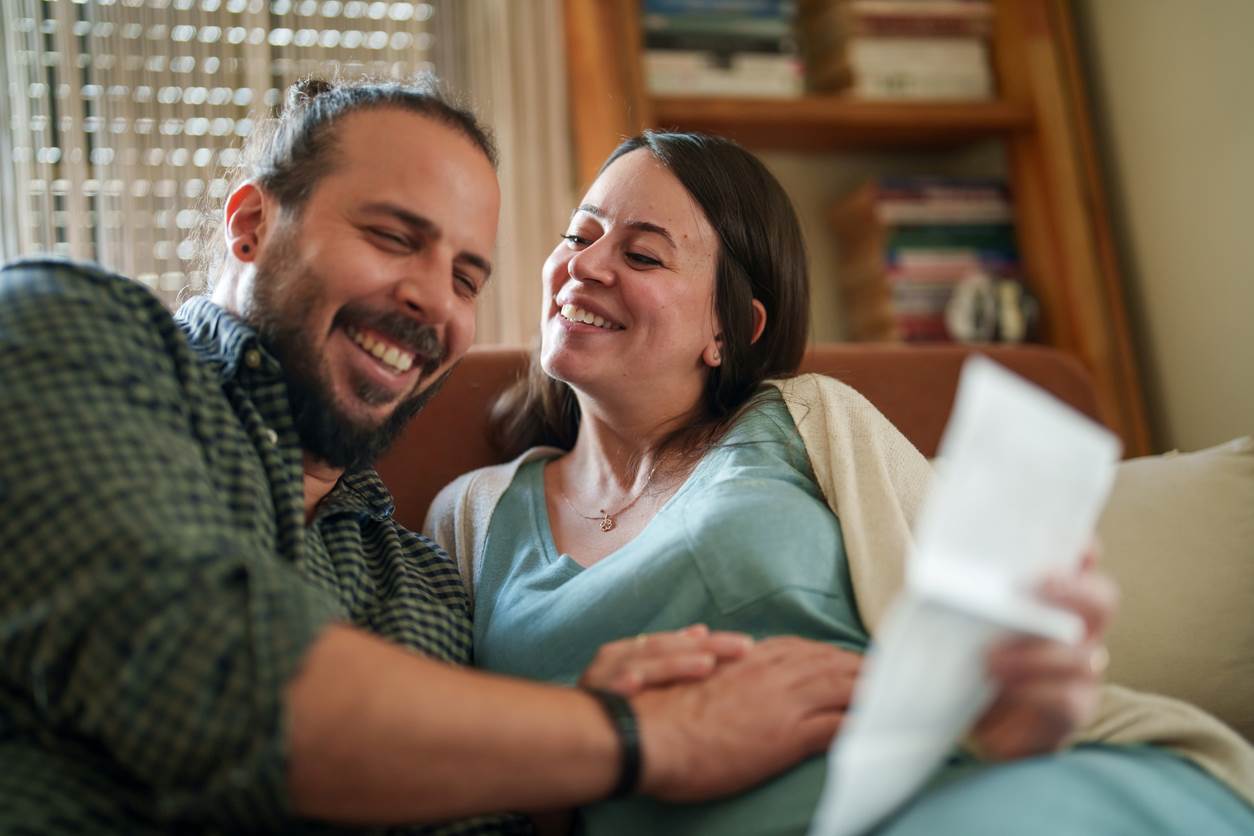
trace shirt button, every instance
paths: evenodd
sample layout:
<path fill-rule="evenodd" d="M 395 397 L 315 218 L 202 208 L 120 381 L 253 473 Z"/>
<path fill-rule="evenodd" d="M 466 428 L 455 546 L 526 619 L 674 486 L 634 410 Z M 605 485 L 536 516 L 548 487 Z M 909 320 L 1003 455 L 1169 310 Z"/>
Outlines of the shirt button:
<path fill-rule="evenodd" d="M 275 430 L 268 428 L 264 431 L 264 438 L 268 445 L 273 446 L 277 445 L 278 441 L 278 435 Z"/>
<path fill-rule="evenodd" d="M 262 363 L 261 353 L 255 349 L 249 349 L 244 356 L 244 361 L 247 367 L 252 369 L 256 369 L 260 367 Z"/>

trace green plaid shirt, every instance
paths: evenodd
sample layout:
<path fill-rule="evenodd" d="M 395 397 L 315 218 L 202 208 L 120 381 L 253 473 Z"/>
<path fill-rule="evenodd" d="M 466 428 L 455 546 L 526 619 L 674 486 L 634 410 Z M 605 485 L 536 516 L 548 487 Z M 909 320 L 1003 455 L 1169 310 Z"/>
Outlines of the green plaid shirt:
<path fill-rule="evenodd" d="M 319 632 L 330 620 L 346 621 L 431 657 L 464 664 L 470 660 L 471 631 L 467 605 L 455 567 L 437 546 L 392 521 L 390 495 L 371 469 L 344 476 L 305 525 L 301 455 L 280 367 L 245 324 L 201 297 L 188 302 L 174 318 L 140 285 L 96 269 L 53 260 L 13 264 L 0 273 L 0 830 L 3 834 L 337 832 L 292 818 L 286 799 L 283 689 Z M 460 823 L 416 832 L 501 833 L 524 827 L 517 819 Z"/>

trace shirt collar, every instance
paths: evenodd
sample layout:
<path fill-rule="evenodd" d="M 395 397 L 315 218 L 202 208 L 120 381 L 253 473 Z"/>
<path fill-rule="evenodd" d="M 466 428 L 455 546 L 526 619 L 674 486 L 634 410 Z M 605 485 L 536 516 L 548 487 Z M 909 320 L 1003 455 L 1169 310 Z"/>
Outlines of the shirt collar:
<path fill-rule="evenodd" d="M 185 302 L 176 313 L 176 320 L 186 333 L 193 350 L 207 362 L 219 366 L 223 381 L 235 377 L 240 363 L 247 351 L 256 350 L 261 356 L 264 369 L 281 375 L 281 367 L 260 341 L 254 328 L 202 295 Z M 373 468 L 367 467 L 343 475 L 320 505 L 319 514 L 351 513 L 362 514 L 379 521 L 391 518 L 395 501 Z"/>
<path fill-rule="evenodd" d="M 317 516 L 342 513 L 362 514 L 377 521 L 385 521 L 392 516 L 394 509 L 394 500 L 382 480 L 372 468 L 367 467 L 359 470 L 344 474 L 324 500 L 320 503 Z"/>
<path fill-rule="evenodd" d="M 247 350 L 257 349 L 267 365 L 278 371 L 278 362 L 262 346 L 255 330 L 238 317 L 219 306 L 204 296 L 197 296 L 184 303 L 175 315 L 176 321 L 185 332 L 194 351 L 206 361 L 219 366 L 224 380 L 234 377 L 242 357 Z"/>

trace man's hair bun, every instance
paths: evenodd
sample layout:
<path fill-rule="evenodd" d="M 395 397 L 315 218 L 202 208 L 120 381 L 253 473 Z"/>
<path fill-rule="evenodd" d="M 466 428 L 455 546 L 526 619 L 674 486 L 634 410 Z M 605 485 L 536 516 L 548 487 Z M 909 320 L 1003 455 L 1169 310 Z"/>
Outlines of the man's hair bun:
<path fill-rule="evenodd" d="M 317 97 L 335 89 L 336 85 L 330 81 L 312 77 L 308 77 L 295 82 L 287 90 L 284 110 L 290 112 L 304 107 Z"/>

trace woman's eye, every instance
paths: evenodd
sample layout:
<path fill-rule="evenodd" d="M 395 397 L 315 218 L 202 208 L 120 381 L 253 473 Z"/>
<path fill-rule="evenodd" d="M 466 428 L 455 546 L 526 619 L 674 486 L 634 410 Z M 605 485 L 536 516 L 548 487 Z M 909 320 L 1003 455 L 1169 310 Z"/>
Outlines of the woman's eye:
<path fill-rule="evenodd" d="M 589 240 L 573 233 L 562 234 L 561 238 L 567 242 L 573 247 L 587 246 L 590 242 Z"/>
<path fill-rule="evenodd" d="M 629 260 L 639 265 L 653 267 L 662 266 L 662 262 L 655 258 L 642 253 L 628 252 L 627 257 Z"/>

